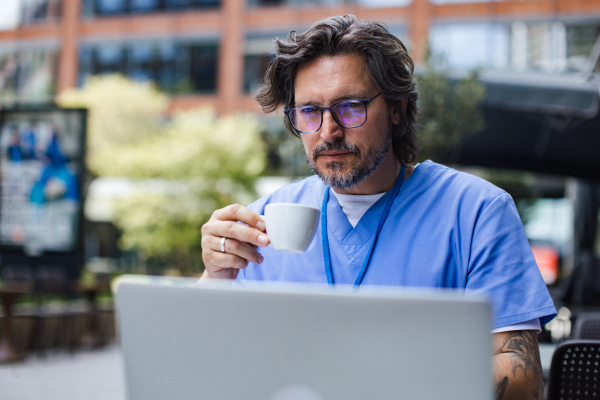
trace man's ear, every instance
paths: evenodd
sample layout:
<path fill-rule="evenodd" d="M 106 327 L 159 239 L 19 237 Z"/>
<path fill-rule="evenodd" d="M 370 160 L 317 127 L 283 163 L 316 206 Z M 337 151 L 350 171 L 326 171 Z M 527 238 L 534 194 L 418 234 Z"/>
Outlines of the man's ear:
<path fill-rule="evenodd" d="M 400 104 L 394 107 L 393 111 L 392 112 L 392 123 L 395 124 L 399 124 L 402 116 L 405 113 L 400 110 L 401 107 L 405 112 L 407 107 L 408 102 L 405 98 L 399 102 Z"/>

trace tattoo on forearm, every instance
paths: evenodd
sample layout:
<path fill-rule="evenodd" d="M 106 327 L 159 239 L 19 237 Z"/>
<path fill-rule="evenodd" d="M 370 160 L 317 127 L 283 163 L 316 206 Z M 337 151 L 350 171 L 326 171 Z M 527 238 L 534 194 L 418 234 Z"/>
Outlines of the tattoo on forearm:
<path fill-rule="evenodd" d="M 507 376 L 505 376 L 503 380 L 496 385 L 496 393 L 495 398 L 499 400 L 503 398 L 505 392 L 508 385 L 509 380 Z"/>
<path fill-rule="evenodd" d="M 539 353 L 539 349 L 535 332 L 531 331 L 514 331 L 506 340 L 501 347 L 499 353 L 508 353 L 512 369 L 513 378 L 517 378 L 517 373 L 520 369 L 526 378 L 534 382 L 535 387 L 531 394 L 533 399 L 540 400 L 543 398 L 544 385 Z M 497 386 L 497 399 L 501 400 L 510 379 L 507 375 Z"/>

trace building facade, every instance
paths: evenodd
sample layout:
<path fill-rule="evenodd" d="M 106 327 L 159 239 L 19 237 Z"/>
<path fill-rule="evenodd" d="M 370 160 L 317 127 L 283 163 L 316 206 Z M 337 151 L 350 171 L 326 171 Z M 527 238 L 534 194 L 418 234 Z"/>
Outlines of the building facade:
<path fill-rule="evenodd" d="M 484 68 L 524 70 L 535 69 L 558 71 L 584 68 L 600 31 L 600 0 L 241 0 L 2 0 L 16 3 L 17 22 L 0 31 L 0 104 L 19 102 L 47 102 L 63 90 L 82 85 L 89 76 L 117 72 L 138 80 L 153 80 L 159 88 L 172 95 L 172 109 L 208 104 L 222 114 L 243 110 L 259 111 L 252 97 L 273 49 L 273 38 L 286 36 L 290 30 L 303 30 L 320 18 L 351 13 L 363 18 L 381 21 L 404 42 L 417 63 L 422 63 L 429 55 L 449 67 L 463 69 Z"/>

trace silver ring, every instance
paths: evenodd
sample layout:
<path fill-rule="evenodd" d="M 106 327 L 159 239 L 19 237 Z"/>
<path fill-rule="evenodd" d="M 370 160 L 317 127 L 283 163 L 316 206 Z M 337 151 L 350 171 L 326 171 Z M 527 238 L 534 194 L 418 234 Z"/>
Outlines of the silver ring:
<path fill-rule="evenodd" d="M 225 253 L 225 245 L 226 237 L 222 237 L 220 243 L 220 251 L 223 253 Z"/>

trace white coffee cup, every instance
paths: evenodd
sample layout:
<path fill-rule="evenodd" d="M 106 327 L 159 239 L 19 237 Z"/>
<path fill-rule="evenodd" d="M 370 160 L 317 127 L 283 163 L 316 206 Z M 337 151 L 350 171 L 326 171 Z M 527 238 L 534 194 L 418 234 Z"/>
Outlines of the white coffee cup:
<path fill-rule="evenodd" d="M 293 203 L 273 203 L 266 205 L 264 218 L 266 226 L 267 234 L 272 245 L 277 251 L 293 253 L 301 253 L 305 251 L 313 239 L 317 229 L 320 216 L 320 210 L 316 208 L 305 205 Z"/>

